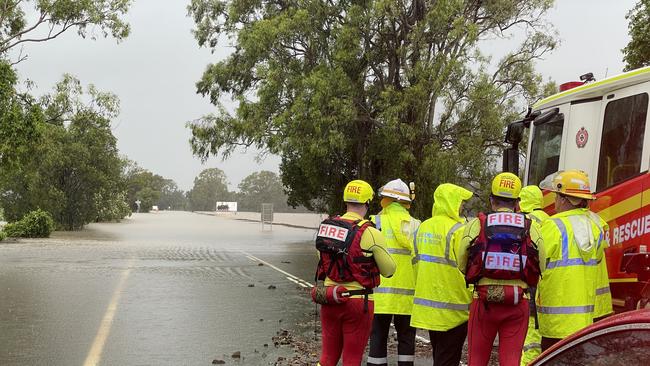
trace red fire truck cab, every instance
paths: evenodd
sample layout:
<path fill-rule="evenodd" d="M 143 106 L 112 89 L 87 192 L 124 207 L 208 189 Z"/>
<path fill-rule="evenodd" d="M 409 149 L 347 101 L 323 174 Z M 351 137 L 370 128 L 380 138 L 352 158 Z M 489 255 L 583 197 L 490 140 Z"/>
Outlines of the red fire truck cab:
<path fill-rule="evenodd" d="M 649 307 L 650 291 L 650 145 L 650 117 L 648 113 L 650 89 L 650 66 L 598 81 L 567 84 L 564 91 L 542 100 L 533 106 L 525 118 L 509 124 L 505 141 L 513 146 L 504 152 L 504 170 L 519 174 L 519 145 L 523 140 L 525 130 L 529 130 L 526 159 L 523 171 L 524 183 L 537 185 L 548 176 L 558 171 L 568 169 L 581 169 L 589 174 L 591 186 L 598 198 L 589 206 L 609 223 L 609 232 L 605 234 L 610 246 L 606 250 L 607 262 L 614 307 L 618 311 Z M 553 193 L 546 192 L 544 202 L 545 210 L 552 211 L 554 199 Z"/>

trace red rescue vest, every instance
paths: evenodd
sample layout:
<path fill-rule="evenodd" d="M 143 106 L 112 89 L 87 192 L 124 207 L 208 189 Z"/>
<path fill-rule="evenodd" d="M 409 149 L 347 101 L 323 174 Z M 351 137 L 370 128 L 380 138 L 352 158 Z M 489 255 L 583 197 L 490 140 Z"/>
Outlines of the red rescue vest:
<path fill-rule="evenodd" d="M 362 235 L 368 227 L 373 226 L 371 222 L 366 220 L 348 221 L 338 216 L 328 218 L 320 224 L 315 246 L 320 251 L 320 259 L 317 267 L 316 280 L 323 280 L 327 277 L 338 283 L 355 281 L 365 288 L 370 289 L 378 286 L 380 282 L 379 270 L 373 256 L 367 257 L 363 254 L 371 252 L 363 250 L 360 245 Z"/>
<path fill-rule="evenodd" d="M 480 212 L 478 216 L 480 224 L 480 232 L 478 236 L 472 243 L 469 249 L 469 256 L 466 271 L 466 283 L 474 284 L 484 277 L 492 279 L 505 280 L 520 279 L 532 287 L 538 283 L 540 272 L 538 251 L 535 244 L 531 241 L 530 234 L 531 220 L 521 213 L 507 212 L 496 212 L 486 215 Z"/>

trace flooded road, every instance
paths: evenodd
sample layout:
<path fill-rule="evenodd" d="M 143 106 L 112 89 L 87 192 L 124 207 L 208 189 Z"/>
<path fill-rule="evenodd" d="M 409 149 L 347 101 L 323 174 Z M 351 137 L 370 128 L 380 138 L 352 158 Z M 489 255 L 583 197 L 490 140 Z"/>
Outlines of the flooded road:
<path fill-rule="evenodd" d="M 316 261 L 313 245 L 315 230 L 274 226 L 272 231 L 262 232 L 260 224 L 178 211 L 135 215 L 121 223 L 91 225 L 81 232 L 56 233 L 49 239 L 0 243 L 0 365 L 211 365 L 214 360 L 223 360 L 228 364 L 260 365 L 272 363 L 288 349 L 275 349 L 271 338 L 280 330 L 298 322 L 308 321 L 305 311 L 313 306 L 305 292 L 303 279 L 311 282 Z M 238 351 L 242 358 L 231 357 Z"/>

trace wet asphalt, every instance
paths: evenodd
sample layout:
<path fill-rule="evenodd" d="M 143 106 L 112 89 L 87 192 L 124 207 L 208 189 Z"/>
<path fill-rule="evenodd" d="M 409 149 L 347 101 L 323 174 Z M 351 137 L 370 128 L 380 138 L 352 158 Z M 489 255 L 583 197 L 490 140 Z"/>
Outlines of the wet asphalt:
<path fill-rule="evenodd" d="M 262 231 L 259 223 L 181 212 L 160 212 L 148 214 L 136 214 L 120 223 L 94 224 L 79 232 L 56 232 L 51 238 L 0 243 L 0 365 L 211 365 L 215 361 L 223 361 L 227 364 L 256 365 L 274 364 L 277 358 L 290 352 L 289 348 L 275 348 L 271 339 L 277 332 L 294 324 L 308 321 L 311 304 L 300 280 L 311 281 L 317 258 L 313 249 L 314 230 L 274 226 L 272 231 Z"/>

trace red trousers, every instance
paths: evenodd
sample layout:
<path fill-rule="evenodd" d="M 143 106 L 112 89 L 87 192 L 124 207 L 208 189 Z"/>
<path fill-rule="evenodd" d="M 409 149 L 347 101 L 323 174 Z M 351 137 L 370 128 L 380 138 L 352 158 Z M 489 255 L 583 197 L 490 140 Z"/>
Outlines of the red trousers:
<path fill-rule="evenodd" d="M 346 303 L 335 305 L 321 305 L 321 312 L 322 342 L 322 350 L 320 361 L 320 366 L 336 366 L 342 354 L 343 366 L 357 366 L 361 365 L 364 353 L 371 331 L 374 309 L 374 305 L 373 301 L 368 301 L 368 311 L 364 312 L 364 298 L 351 298 Z"/>
<path fill-rule="evenodd" d="M 529 308 L 528 300 L 524 299 L 517 305 L 507 305 L 491 303 L 486 307 L 482 301 L 476 299 L 471 303 L 468 327 L 468 366 L 484 366 L 488 365 L 495 337 L 499 334 L 499 366 L 519 366 L 523 347 L 528 328 Z"/>

